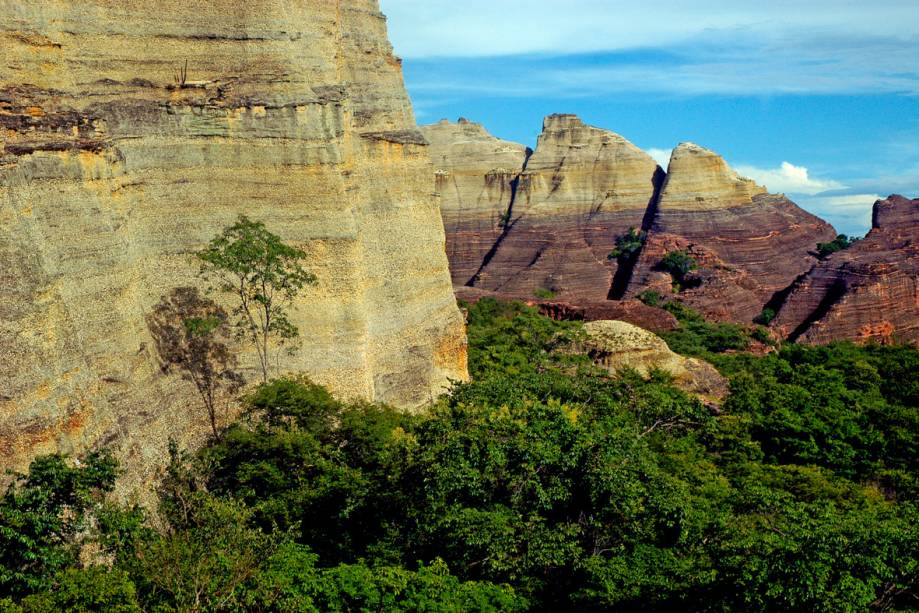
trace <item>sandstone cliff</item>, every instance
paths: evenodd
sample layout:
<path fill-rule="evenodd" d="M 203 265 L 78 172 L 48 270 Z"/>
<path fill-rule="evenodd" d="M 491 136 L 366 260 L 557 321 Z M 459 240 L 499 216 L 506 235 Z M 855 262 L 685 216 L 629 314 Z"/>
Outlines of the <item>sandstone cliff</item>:
<path fill-rule="evenodd" d="M 588 126 L 572 114 L 547 117 L 536 150 L 527 159 L 524 146 L 497 140 L 476 124 L 443 122 L 422 129 L 432 145 L 455 285 L 509 297 L 550 301 L 569 313 L 597 314 L 609 311 L 610 299 L 632 298 L 631 307 L 619 310 L 631 323 L 665 325 L 634 306 L 634 299 L 647 290 L 656 290 L 668 299 L 677 297 L 714 318 L 750 323 L 774 297 L 817 262 L 812 254 L 817 244 L 836 237 L 832 227 L 780 195 L 772 195 L 752 181 L 738 176 L 721 157 L 695 144 L 683 144 L 675 150 L 666 175 L 648 155 L 615 133 Z M 700 265 L 678 296 L 673 293 L 671 275 L 659 269 L 661 260 L 671 251 L 686 251 Z M 645 246 L 631 258 L 609 259 L 617 240 L 631 228 L 648 232 Z M 507 168 L 520 159 L 524 163 L 515 174 Z"/>
<path fill-rule="evenodd" d="M 462 245 L 473 233 L 465 230 L 472 225 L 476 230 L 471 248 L 453 247 L 451 262 L 460 283 L 514 297 L 527 298 L 542 292 L 562 298 L 575 297 L 581 301 L 605 301 L 612 290 L 617 264 L 607 258 L 614 246 L 616 237 L 632 227 L 640 228 L 650 203 L 654 200 L 664 173 L 651 157 L 617 134 L 589 126 L 573 115 L 554 115 L 546 118 L 536 149 L 512 175 L 495 166 L 494 149 L 498 144 L 503 149 L 515 147 L 492 139 L 482 147 L 464 149 L 463 170 L 470 183 L 476 185 L 468 192 L 482 196 L 474 208 L 466 197 L 457 197 L 441 182 L 442 207 L 449 234 L 453 228 L 463 227 L 463 234 L 450 239 Z M 432 156 L 440 173 L 452 173 L 450 160 L 452 145 L 440 138 L 446 131 L 463 129 L 444 124 L 424 128 L 432 144 Z M 488 209 L 491 220 L 497 215 L 502 227 L 492 227 L 488 237 L 498 234 L 488 250 L 476 218 L 468 219 L 466 211 Z M 519 144 L 513 149 L 518 157 L 525 149 Z M 494 194 L 487 191 L 495 183 L 500 187 Z M 491 207 L 481 204 L 491 199 Z M 471 269 L 476 273 L 466 278 Z"/>
<path fill-rule="evenodd" d="M 160 374 L 144 315 L 171 287 L 196 283 L 193 253 L 242 212 L 309 252 L 308 267 L 320 280 L 295 306 L 294 320 L 302 332 L 302 345 L 284 367 L 306 373 L 340 394 L 414 407 L 433 398 L 450 379 L 466 377 L 464 327 L 451 290 L 430 160 L 403 86 L 400 61 L 393 55 L 377 0 L 274 0 L 189 2 L 118 0 L 0 0 L 0 52 L 0 328 L 0 466 L 21 468 L 34 454 L 54 451 L 77 452 L 101 443 L 115 444 L 137 477 L 149 472 L 162 457 L 168 436 L 189 443 L 205 432 L 188 407 L 194 403 L 190 384 Z"/>
<path fill-rule="evenodd" d="M 899 195 L 875 203 L 872 229 L 867 236 L 848 249 L 834 254 L 816 266 L 794 284 L 774 323 L 774 327 L 784 336 L 804 342 L 819 343 L 842 339 L 889 341 L 919 341 L 919 200 L 909 200 Z"/>
<path fill-rule="evenodd" d="M 837 234 L 829 224 L 804 211 L 782 195 L 772 195 L 752 181 L 738 176 L 717 154 L 691 143 L 685 143 L 674 149 L 661 196 L 655 210 L 647 241 L 634 269 L 627 295 L 636 295 L 651 288 L 666 296 L 672 294 L 672 277 L 658 268 L 661 261 L 671 251 L 686 251 L 700 266 L 680 293 L 680 299 L 711 317 L 750 323 L 771 299 L 817 262 L 813 253 L 818 243 L 832 240 Z"/>
<path fill-rule="evenodd" d="M 430 146 L 431 155 L 436 169 L 436 189 L 441 198 L 442 215 L 447 237 L 447 249 L 454 285 L 465 285 L 475 277 L 486 257 L 500 237 L 508 220 L 506 216 L 513 202 L 520 173 L 530 152 L 525 146 L 495 138 L 480 125 L 461 119 L 455 124 L 445 121 L 421 129 Z"/>

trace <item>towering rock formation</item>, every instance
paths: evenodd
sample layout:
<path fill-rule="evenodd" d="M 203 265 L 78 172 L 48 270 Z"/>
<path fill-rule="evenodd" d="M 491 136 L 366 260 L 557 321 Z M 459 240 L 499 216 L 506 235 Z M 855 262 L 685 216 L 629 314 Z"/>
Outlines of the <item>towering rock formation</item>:
<path fill-rule="evenodd" d="M 447 237 L 447 250 L 454 284 L 461 286 L 471 281 L 500 237 L 508 220 L 506 215 L 512 204 L 520 174 L 530 152 L 525 146 L 495 138 L 480 125 L 461 119 L 455 124 L 445 121 L 421 128 L 429 144 L 432 158 L 436 169 L 436 188 L 441 197 L 442 214 Z"/>
<path fill-rule="evenodd" d="M 466 376 L 464 327 L 451 290 L 438 207 L 432 195 L 433 169 L 403 86 L 400 61 L 393 55 L 377 0 L 271 0 L 190 2 L 123 0 L 0 0 L 0 221 L 0 465 L 20 467 L 34 454 L 53 451 L 77 452 L 101 443 L 115 444 L 137 477 L 161 460 L 169 436 L 188 443 L 204 433 L 189 384 L 161 373 L 144 317 L 161 296 L 178 285 L 196 284 L 193 253 L 243 212 L 305 250 L 319 282 L 295 304 L 294 320 L 302 332 L 302 343 L 283 368 L 306 372 L 341 395 L 416 406 L 434 397 L 449 379 Z"/>
<path fill-rule="evenodd" d="M 464 176 L 475 186 L 467 192 L 482 195 L 474 208 L 489 211 L 489 220 L 497 216 L 502 227 L 491 227 L 492 235 L 499 234 L 487 251 L 480 231 L 472 247 L 455 246 L 451 252 L 456 281 L 511 297 L 531 297 L 543 290 L 562 298 L 575 297 L 580 301 L 606 300 L 612 290 L 617 264 L 607 258 L 619 236 L 632 227 L 640 228 L 664 175 L 651 157 L 615 133 L 588 126 L 574 115 L 553 115 L 546 119 L 536 150 L 513 175 L 495 167 L 495 150 L 514 146 L 481 137 L 482 145 L 461 149 L 471 155 L 462 162 Z M 462 132 L 465 139 L 469 124 L 454 127 L 442 124 L 426 128 L 436 166 L 445 179 L 441 181 L 442 206 L 449 233 L 456 227 L 481 227 L 475 219 L 465 222 L 469 199 L 452 196 L 448 178 L 456 161 L 448 162 L 453 145 L 441 137 L 450 130 Z M 474 274 L 465 280 L 476 256 L 484 251 Z M 457 243 L 464 244 L 468 234 L 454 238 Z M 513 150 L 518 157 L 524 149 L 519 145 Z M 491 199 L 492 205 L 481 204 Z"/>
<path fill-rule="evenodd" d="M 783 335 L 802 342 L 819 343 L 842 339 L 919 342 L 919 200 L 909 200 L 899 195 L 875 203 L 872 229 L 867 236 L 848 249 L 834 254 L 816 266 L 794 284 L 774 323 L 774 327 Z"/>
<path fill-rule="evenodd" d="M 686 142 L 674 150 L 661 196 L 655 211 L 647 240 L 633 272 L 628 294 L 633 296 L 650 289 L 665 295 L 671 294 L 672 277 L 659 269 L 660 262 L 671 251 L 686 251 L 700 266 L 680 293 L 680 299 L 714 318 L 750 322 L 773 297 L 816 263 L 813 253 L 818 242 L 831 241 L 837 234 L 830 225 L 801 209 L 782 195 L 772 195 L 752 181 L 739 177 L 716 153 Z"/>

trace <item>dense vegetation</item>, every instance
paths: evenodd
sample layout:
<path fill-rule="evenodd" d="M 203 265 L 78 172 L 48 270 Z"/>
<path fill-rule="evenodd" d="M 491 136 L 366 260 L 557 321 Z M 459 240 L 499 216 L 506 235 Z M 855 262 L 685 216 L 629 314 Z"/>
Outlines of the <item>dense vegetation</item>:
<path fill-rule="evenodd" d="M 582 331 L 576 323 L 555 323 L 522 306 L 486 300 L 469 309 L 472 383 L 457 384 L 429 413 L 413 417 L 376 404 L 343 404 L 306 380 L 281 379 L 260 387 L 246 397 L 247 416 L 194 456 L 175 449 L 155 510 L 102 503 L 115 479 L 115 466 L 105 455 L 93 455 L 76 466 L 59 457 L 39 459 L 8 491 L 0 504 L 0 590 L 10 596 L 0 611 L 104 610 L 109 611 L 535 611 L 552 610 L 825 611 L 916 610 L 919 592 L 919 352 L 911 348 L 839 344 L 817 348 L 787 346 L 766 357 L 716 352 L 730 346 L 690 313 L 681 313 L 686 331 L 667 340 L 707 355 L 732 379 L 732 394 L 717 412 L 673 387 L 665 376 L 606 375 L 573 350 Z"/>

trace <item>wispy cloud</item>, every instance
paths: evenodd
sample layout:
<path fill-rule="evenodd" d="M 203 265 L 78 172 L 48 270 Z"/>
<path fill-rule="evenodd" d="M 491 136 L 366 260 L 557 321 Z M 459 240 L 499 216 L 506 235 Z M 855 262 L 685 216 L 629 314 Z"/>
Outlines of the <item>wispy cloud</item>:
<path fill-rule="evenodd" d="M 453 64 L 453 70 L 434 70 L 413 84 L 413 91 L 449 91 L 502 96 L 547 95 L 581 97 L 622 91 L 696 95 L 709 94 L 761 95 L 779 93 L 900 93 L 919 95 L 919 28 L 900 27 L 892 34 L 891 24 L 919 24 L 919 5 L 911 0 L 878 0 L 868 3 L 846 0 L 772 1 L 706 0 L 691 3 L 680 0 L 657 0 L 653 11 L 637 0 L 568 0 L 562 10 L 556 0 L 466 0 L 459 2 L 440 0 L 383 0 L 396 50 L 418 65 L 437 57 L 432 66 L 446 67 L 443 58 L 466 59 L 466 64 Z M 488 58 L 516 58 L 502 62 L 519 68 L 488 73 Z"/>
<path fill-rule="evenodd" d="M 767 187 L 771 192 L 778 193 L 814 195 L 833 190 L 843 189 L 847 186 L 835 180 L 822 180 L 811 177 L 808 168 L 801 166 L 797 166 L 786 161 L 781 164 L 779 168 L 773 169 L 767 169 L 746 165 L 738 165 L 734 169 L 742 175 L 753 179 L 758 183 Z"/>
<path fill-rule="evenodd" d="M 736 32 L 729 35 L 711 33 L 705 40 L 687 41 L 670 48 L 558 56 L 528 55 L 505 58 L 499 63 L 489 58 L 466 58 L 419 60 L 414 61 L 413 91 L 516 97 L 549 96 L 560 98 L 579 98 L 623 92 L 687 95 L 852 94 L 896 94 L 919 95 L 919 72 L 904 71 L 904 66 L 913 66 L 919 54 L 919 36 L 909 42 L 882 38 L 844 41 L 831 38 L 818 41 L 812 33 L 807 47 L 802 48 L 798 34 L 777 38 L 757 38 L 755 33 Z"/>
<path fill-rule="evenodd" d="M 918 8 L 913 0 L 878 0 L 868 3 L 858 0 L 772 0 L 765 2 L 758 0 L 656 0 L 652 6 L 641 0 L 567 0 L 562 4 L 555 0 L 390 0 L 382 0 L 382 8 L 389 17 L 392 36 L 398 52 L 408 58 L 493 56 L 529 53 L 557 53 L 564 54 L 668 46 L 677 42 L 739 28 L 754 29 L 763 33 L 799 31 L 810 35 L 800 39 L 800 47 L 825 33 L 837 33 L 852 41 L 866 36 L 891 38 L 891 31 L 908 32 L 909 17 L 916 23 Z"/>
<path fill-rule="evenodd" d="M 832 222 L 838 231 L 853 236 L 863 235 L 871 226 L 873 205 L 876 201 L 883 198 L 878 194 L 851 194 L 853 195 L 807 197 L 797 198 L 796 202 L 807 210 L 819 216 Z"/>

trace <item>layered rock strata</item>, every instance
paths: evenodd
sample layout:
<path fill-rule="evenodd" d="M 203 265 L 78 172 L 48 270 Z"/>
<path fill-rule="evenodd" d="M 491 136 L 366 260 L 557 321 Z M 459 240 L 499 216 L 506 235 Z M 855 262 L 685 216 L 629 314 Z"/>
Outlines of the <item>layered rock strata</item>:
<path fill-rule="evenodd" d="M 507 214 L 512 205 L 521 171 L 530 153 L 526 146 L 494 138 L 480 125 L 460 118 L 459 123 L 442 122 L 421 128 L 430 146 L 431 155 L 436 169 L 436 189 L 441 198 L 442 215 L 447 237 L 447 250 L 454 284 L 462 286 L 473 280 L 486 257 L 500 238 L 508 221 Z"/>
<path fill-rule="evenodd" d="M 904 341 L 919 342 L 919 199 L 910 200 L 900 196 L 893 196 L 874 205 L 873 228 L 866 237 L 847 249 L 836 253 L 816 266 L 793 285 L 773 324 L 779 333 L 794 340 L 811 343 L 823 343 L 839 339 L 872 340 L 881 342 Z"/>
<path fill-rule="evenodd" d="M 661 260 L 670 252 L 684 251 L 699 265 L 681 289 L 679 298 L 712 318 L 751 322 L 775 296 L 816 263 L 814 252 L 818 243 L 832 240 L 837 235 L 832 226 L 805 211 L 783 196 L 770 194 L 762 187 L 736 174 L 719 155 L 693 144 L 685 143 L 674 149 L 662 192 L 654 213 L 647 240 L 634 269 L 627 295 L 635 296 L 650 289 L 667 296 L 673 293 L 671 275 L 660 269 Z"/>
<path fill-rule="evenodd" d="M 442 122 L 422 129 L 432 144 L 454 284 L 513 298 L 533 299 L 570 305 L 572 313 L 598 313 L 609 299 L 634 298 L 651 289 L 668 299 L 678 298 L 714 318 L 750 323 L 784 289 L 816 263 L 815 245 L 836 238 L 832 227 L 780 195 L 773 195 L 751 180 L 740 177 L 717 154 L 688 142 L 675 149 L 666 175 L 648 155 L 615 133 L 588 126 L 572 114 L 547 117 L 536 150 L 527 158 L 525 147 L 493 138 L 478 124 Z M 659 268 L 662 260 L 673 251 L 685 251 L 699 266 L 676 296 L 671 275 Z M 608 259 L 617 242 L 631 228 L 648 232 L 644 246 L 632 257 Z M 524 163 L 515 174 L 507 168 L 520 159 Z"/>
<path fill-rule="evenodd" d="M 490 188 L 498 192 L 491 205 L 469 204 L 470 198 L 457 197 L 449 181 L 441 181 L 442 208 L 449 234 L 454 227 L 481 227 L 475 219 L 463 223 L 465 209 L 488 210 L 488 219 L 499 218 L 501 227 L 491 227 L 489 236 L 498 236 L 486 251 L 479 231 L 468 248 L 453 248 L 451 260 L 455 281 L 508 296 L 526 298 L 541 294 L 584 300 L 606 300 L 611 293 L 618 264 L 607 257 L 614 247 L 616 238 L 632 227 L 641 228 L 649 206 L 654 200 L 664 174 L 654 159 L 617 134 L 589 126 L 573 115 L 554 115 L 546 118 L 536 149 L 513 176 L 495 167 L 494 150 L 497 141 L 491 140 L 476 148 L 463 150 L 470 154 L 462 163 L 465 174 L 477 176 L 470 194 L 487 194 Z M 451 164 L 442 161 L 450 156 L 450 146 L 438 137 L 449 129 L 462 131 L 463 123 L 456 128 L 444 123 L 424 129 L 432 145 L 432 154 L 439 173 L 452 173 Z M 466 235 L 457 235 L 455 242 L 462 244 L 470 240 Z M 517 146 L 514 153 L 519 156 L 523 146 Z M 476 271 L 467 279 L 470 270 Z"/>
<path fill-rule="evenodd" d="M 400 62 L 393 54 L 376 0 L 274 0 L 189 2 L 114 0 L 0 1 L 0 53 L 0 294 L 0 466 L 21 468 L 35 454 L 56 451 L 75 453 L 102 444 L 114 445 L 139 480 L 163 458 L 168 437 L 190 443 L 206 432 L 189 383 L 162 374 L 144 318 L 160 297 L 176 286 L 198 284 L 193 252 L 243 213 L 308 252 L 307 266 L 319 279 L 293 306 L 293 320 L 303 334 L 294 355 L 284 358 L 283 370 L 305 372 L 340 395 L 415 407 L 435 397 L 449 380 L 466 377 L 464 324 L 452 293 L 437 202 L 432 193 L 433 168 L 403 85 Z M 243 365 L 252 367 L 253 355 L 242 353 Z"/>

